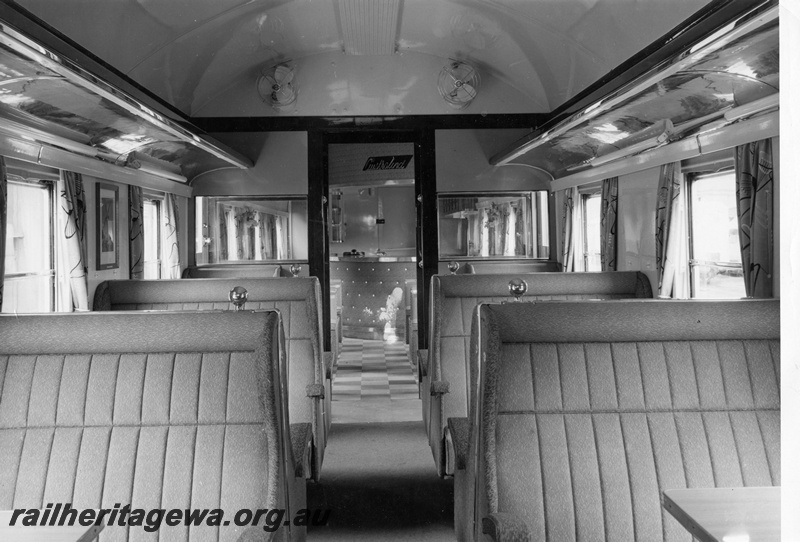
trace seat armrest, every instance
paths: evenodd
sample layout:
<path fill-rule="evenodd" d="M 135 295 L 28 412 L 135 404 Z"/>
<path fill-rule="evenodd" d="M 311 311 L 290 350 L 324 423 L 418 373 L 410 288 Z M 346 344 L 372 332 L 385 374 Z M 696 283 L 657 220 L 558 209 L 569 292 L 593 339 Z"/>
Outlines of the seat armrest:
<path fill-rule="evenodd" d="M 527 524 L 518 516 L 508 513 L 498 513 L 491 514 L 482 520 L 482 533 L 488 535 L 496 542 L 528 542 L 532 541 L 532 535 Z"/>
<path fill-rule="evenodd" d="M 317 398 L 324 399 L 325 395 L 325 388 L 324 384 L 310 384 L 306 386 L 306 396 L 310 398 Z"/>
<path fill-rule="evenodd" d="M 469 418 L 465 417 L 452 417 L 447 419 L 447 426 L 445 430 L 446 454 L 446 474 L 453 475 L 456 470 L 462 470 L 466 469 L 466 461 L 469 443 Z"/>
<path fill-rule="evenodd" d="M 449 392 L 449 381 L 433 381 L 430 385 L 430 395 L 433 396 L 439 395 L 443 395 Z"/>
<path fill-rule="evenodd" d="M 422 378 L 428 374 L 428 349 L 419 349 L 417 352 L 417 358 L 418 378 L 421 383 Z"/>
<path fill-rule="evenodd" d="M 334 356 L 333 352 L 327 351 L 323 353 L 323 361 L 325 369 L 325 377 L 329 379 L 332 378 L 333 367 L 334 361 Z"/>
<path fill-rule="evenodd" d="M 306 422 L 304 423 L 295 423 L 290 425 L 291 440 L 294 464 L 294 471 L 295 477 L 301 478 L 305 478 L 311 471 L 312 439 L 313 432 L 311 423 Z"/>

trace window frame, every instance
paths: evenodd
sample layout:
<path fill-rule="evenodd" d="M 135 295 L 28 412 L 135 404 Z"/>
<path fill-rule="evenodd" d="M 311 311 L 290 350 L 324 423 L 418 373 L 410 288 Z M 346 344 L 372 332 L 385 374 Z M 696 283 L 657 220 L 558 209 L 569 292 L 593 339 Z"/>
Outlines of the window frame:
<path fill-rule="evenodd" d="M 158 193 L 148 191 L 144 191 L 142 195 L 143 206 L 147 204 L 155 204 L 157 224 L 156 247 L 157 261 L 157 277 L 149 277 L 145 276 L 145 271 L 148 263 L 152 263 L 153 260 L 145 260 L 143 251 L 143 264 L 142 271 L 144 279 L 158 280 L 162 278 L 162 249 L 164 236 L 162 214 L 165 201 L 165 195 Z M 144 242 L 146 246 L 148 236 L 144 226 L 147 222 L 143 221 L 143 228 Z"/>
<path fill-rule="evenodd" d="M 287 212 L 276 211 L 271 214 L 284 215 L 287 219 L 286 246 L 287 258 L 257 259 L 221 259 L 219 253 L 220 241 L 219 220 L 210 221 L 208 214 L 209 204 L 215 209 L 227 202 L 289 202 L 293 206 L 297 204 L 305 208 L 304 225 L 307 230 L 310 222 L 308 195 L 299 194 L 239 195 L 220 195 L 206 194 L 193 197 L 193 205 L 195 210 L 194 227 L 196 232 L 199 227 L 206 231 L 203 237 L 204 247 L 193 246 L 197 267 L 205 266 L 270 265 L 300 263 L 307 263 L 309 255 L 307 242 L 298 246 L 295 240 L 294 210 Z M 198 238 L 195 232 L 193 243 L 197 244 Z M 200 255 L 205 261 L 199 261 Z M 214 247 L 213 252 L 209 247 Z M 202 216 L 203 222 L 199 222 Z"/>
<path fill-rule="evenodd" d="M 703 178 L 717 175 L 730 174 L 735 175 L 735 168 L 732 162 L 731 164 L 712 170 L 697 170 L 686 172 L 684 176 L 686 216 L 687 247 L 687 261 L 688 293 L 689 299 L 705 299 L 696 297 L 694 269 L 698 266 L 699 261 L 695 258 L 694 233 L 694 221 L 693 196 L 694 182 Z M 707 264 L 712 263 L 717 267 L 734 267 L 729 265 L 732 262 L 707 262 L 703 261 Z M 744 269 L 740 262 L 740 268 Z"/>
<path fill-rule="evenodd" d="M 588 228 L 589 224 L 587 218 L 587 203 L 589 199 L 594 198 L 601 199 L 601 187 L 593 187 L 589 189 L 579 190 L 580 210 L 580 231 L 583 268 L 581 269 L 585 272 L 589 272 L 589 260 L 588 243 L 589 233 Z M 602 242 L 601 222 L 597 224 L 598 241 Z M 602 263 L 600 268 L 595 271 L 602 271 Z M 598 258 L 600 258 L 600 253 L 597 252 Z"/>
<path fill-rule="evenodd" d="M 46 191 L 48 200 L 47 207 L 47 216 L 49 220 L 48 236 L 49 248 L 48 260 L 49 270 L 40 272 L 4 272 L 4 280 L 12 281 L 29 277 L 50 277 L 49 296 L 49 307 L 45 313 L 56 313 L 56 302 L 58 285 L 57 274 L 57 265 L 56 226 L 57 221 L 56 206 L 56 182 L 50 179 L 28 178 L 9 173 L 7 173 L 7 185 L 31 186 Z"/>
<path fill-rule="evenodd" d="M 480 192 L 437 192 L 436 200 L 438 232 L 437 237 L 437 253 L 441 261 L 476 262 L 545 261 L 549 260 L 553 250 L 550 245 L 551 213 L 549 202 L 549 191 L 544 189 L 535 189 L 531 190 L 498 191 Z M 528 197 L 530 202 L 530 215 L 528 219 L 527 227 L 530 240 L 528 251 L 531 253 L 540 251 L 539 241 L 541 241 L 541 251 L 546 251 L 548 255 L 519 255 L 509 256 L 495 255 L 485 256 L 451 255 L 443 254 L 443 234 L 441 226 L 442 212 L 442 200 L 456 198 L 485 198 L 487 197 L 499 198 Z M 541 228 L 538 224 L 541 207 L 547 212 L 547 219 L 540 222 L 545 225 Z M 536 194 L 543 194 L 543 201 L 548 202 L 547 205 L 540 206 L 540 200 Z"/>

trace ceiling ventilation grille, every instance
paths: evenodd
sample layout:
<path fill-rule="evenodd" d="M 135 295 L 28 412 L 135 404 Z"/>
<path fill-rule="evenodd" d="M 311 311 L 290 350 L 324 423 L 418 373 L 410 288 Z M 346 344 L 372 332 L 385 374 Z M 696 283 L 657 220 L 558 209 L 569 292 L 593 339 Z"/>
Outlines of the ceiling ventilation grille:
<path fill-rule="evenodd" d="M 341 31 L 344 53 L 352 55 L 390 55 L 395 52 L 400 4 L 400 0 L 338 0 L 338 15 Z"/>

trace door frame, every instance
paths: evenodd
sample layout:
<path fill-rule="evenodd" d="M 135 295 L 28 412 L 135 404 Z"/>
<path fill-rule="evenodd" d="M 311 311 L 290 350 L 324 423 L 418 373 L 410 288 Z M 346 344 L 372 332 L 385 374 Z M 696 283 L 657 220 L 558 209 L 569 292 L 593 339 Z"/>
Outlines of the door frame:
<path fill-rule="evenodd" d="M 333 129 L 308 132 L 308 159 L 309 267 L 310 275 L 318 277 L 322 288 L 322 318 L 324 331 L 330 328 L 330 252 L 328 227 L 329 205 L 328 197 L 329 187 L 328 148 L 329 144 L 402 142 L 414 144 L 416 219 L 416 241 L 418 309 L 418 348 L 427 348 L 430 278 L 438 271 L 438 225 L 436 207 L 435 129 L 422 127 L 417 129 L 401 130 L 371 129 L 367 128 Z M 331 351 L 330 333 L 324 332 L 325 351 Z"/>

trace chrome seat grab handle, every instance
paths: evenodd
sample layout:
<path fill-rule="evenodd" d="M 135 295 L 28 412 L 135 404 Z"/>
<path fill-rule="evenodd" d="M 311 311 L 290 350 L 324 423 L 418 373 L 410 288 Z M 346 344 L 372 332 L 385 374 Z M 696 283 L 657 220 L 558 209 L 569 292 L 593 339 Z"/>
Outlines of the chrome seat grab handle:
<path fill-rule="evenodd" d="M 509 292 L 514 298 L 514 302 L 520 302 L 522 297 L 527 292 L 528 286 L 525 280 L 518 278 L 509 281 L 508 286 Z"/>
<path fill-rule="evenodd" d="M 234 310 L 239 311 L 244 310 L 244 306 L 247 300 L 248 296 L 247 290 L 243 287 L 239 286 L 236 286 L 230 290 L 229 294 L 229 298 L 230 302 L 234 305 Z"/>

